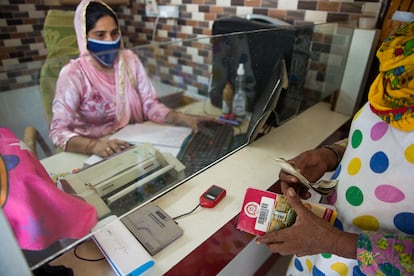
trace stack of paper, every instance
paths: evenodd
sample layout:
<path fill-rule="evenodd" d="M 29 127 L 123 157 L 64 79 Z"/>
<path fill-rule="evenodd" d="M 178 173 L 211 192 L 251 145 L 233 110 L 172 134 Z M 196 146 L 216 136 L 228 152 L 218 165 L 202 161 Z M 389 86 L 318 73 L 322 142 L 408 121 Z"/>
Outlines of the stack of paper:
<path fill-rule="evenodd" d="M 162 152 L 169 152 L 175 156 L 179 153 L 181 147 L 186 138 L 192 133 L 192 129 L 188 127 L 175 126 L 158 124 L 148 121 L 148 122 L 136 124 L 132 124 L 128 125 L 110 137 L 111 140 L 115 138 L 123 140 L 135 145 L 136 144 L 149 143 Z"/>
<path fill-rule="evenodd" d="M 158 124 L 148 121 L 143 123 L 133 124 L 128 125 L 109 137 L 110 140 L 115 138 L 126 141 L 129 143 L 134 145 L 146 143 L 150 144 L 161 152 L 166 152 L 171 154 L 176 157 L 180 151 L 181 147 L 186 139 L 192 132 L 192 128 L 178 126 Z M 84 161 L 84 165 L 89 166 L 103 160 L 103 158 L 97 155 L 93 155 Z"/>

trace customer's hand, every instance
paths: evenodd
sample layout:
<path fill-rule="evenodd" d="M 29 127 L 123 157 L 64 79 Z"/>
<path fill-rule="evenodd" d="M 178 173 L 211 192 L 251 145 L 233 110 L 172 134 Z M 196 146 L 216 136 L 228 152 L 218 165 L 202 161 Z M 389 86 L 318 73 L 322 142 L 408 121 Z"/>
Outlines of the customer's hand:
<path fill-rule="evenodd" d="M 287 228 L 271 232 L 261 237 L 256 238 L 257 243 L 264 244 L 273 252 L 283 255 L 288 255 L 295 254 L 298 256 L 302 256 L 323 253 L 333 253 L 334 247 L 337 241 L 335 241 L 343 232 L 334 227 L 326 221 L 313 214 L 301 201 L 299 197 L 292 188 L 288 188 L 286 195 L 290 204 L 297 214 L 296 222 L 291 226 Z"/>
<path fill-rule="evenodd" d="M 295 169 L 311 182 L 313 182 L 321 178 L 328 169 L 325 149 L 316 149 L 303 152 L 294 158 L 288 161 Z M 294 187 L 300 196 L 301 197 L 306 199 L 311 196 L 306 186 L 302 185 L 296 177 L 281 170 L 279 174 L 279 179 L 281 183 L 281 187 L 283 194 L 286 194 L 287 188 Z"/>
<path fill-rule="evenodd" d="M 118 139 L 111 139 L 109 140 L 103 141 L 101 140 L 97 143 L 93 149 L 93 153 L 102 157 L 108 157 L 116 153 L 120 152 L 124 149 L 130 147 L 130 145 L 128 142 Z"/>
<path fill-rule="evenodd" d="M 256 242 L 267 246 L 272 252 L 284 255 L 289 255 L 294 254 L 300 257 L 302 256 L 325 253 L 333 254 L 347 258 L 356 259 L 356 255 L 358 239 L 358 234 L 346 232 L 340 230 L 314 214 L 303 204 L 299 197 L 295 192 L 293 188 L 288 188 L 286 194 L 290 204 L 295 211 L 297 215 L 295 223 L 289 227 L 271 232 L 261 237 L 257 238 Z"/>

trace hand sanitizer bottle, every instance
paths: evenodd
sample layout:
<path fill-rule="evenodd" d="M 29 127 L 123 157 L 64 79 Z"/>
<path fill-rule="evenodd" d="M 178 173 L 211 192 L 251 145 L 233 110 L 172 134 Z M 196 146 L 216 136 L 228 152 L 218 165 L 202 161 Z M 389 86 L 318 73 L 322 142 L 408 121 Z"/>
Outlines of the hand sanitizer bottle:
<path fill-rule="evenodd" d="M 245 118 L 246 114 L 246 110 L 247 100 L 246 95 L 244 89 L 244 78 L 245 72 L 243 63 L 240 63 L 237 70 L 236 85 L 236 93 L 234 96 L 232 109 L 233 107 L 233 112 L 236 116 L 237 119 L 242 120 Z"/>

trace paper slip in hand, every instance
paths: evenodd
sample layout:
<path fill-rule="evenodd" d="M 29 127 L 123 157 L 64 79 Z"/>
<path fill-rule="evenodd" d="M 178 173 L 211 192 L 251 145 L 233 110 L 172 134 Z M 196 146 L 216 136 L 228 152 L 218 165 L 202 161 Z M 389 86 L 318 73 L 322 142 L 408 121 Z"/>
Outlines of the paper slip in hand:
<path fill-rule="evenodd" d="M 336 186 L 338 182 L 338 180 L 328 180 L 320 179 L 316 182 L 312 183 L 295 169 L 288 161 L 282 158 L 272 158 L 281 166 L 282 170 L 298 178 L 299 181 L 307 187 L 307 188 L 312 189 L 321 195 L 326 196 L 330 195 L 332 193 Z"/>
<path fill-rule="evenodd" d="M 147 122 L 143 123 L 132 124 L 128 125 L 117 132 L 110 137 L 112 139 L 117 138 L 128 142 L 132 144 L 149 143 L 155 145 L 180 148 L 185 139 L 192 133 L 192 129 L 188 127 L 165 125 L 158 124 L 151 122 Z"/>

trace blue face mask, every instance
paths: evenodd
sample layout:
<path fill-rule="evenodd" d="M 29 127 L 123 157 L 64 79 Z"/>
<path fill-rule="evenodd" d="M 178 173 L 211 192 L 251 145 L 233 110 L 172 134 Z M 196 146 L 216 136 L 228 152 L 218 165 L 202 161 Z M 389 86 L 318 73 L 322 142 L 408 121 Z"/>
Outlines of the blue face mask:
<path fill-rule="evenodd" d="M 113 41 L 104 41 L 88 38 L 87 43 L 87 47 L 88 49 L 97 60 L 100 64 L 106 67 L 112 67 L 116 58 L 118 54 L 118 50 L 120 47 L 120 35 L 117 40 Z"/>

